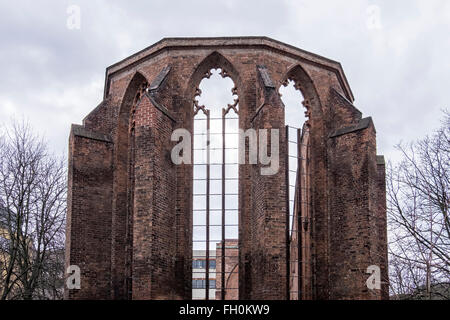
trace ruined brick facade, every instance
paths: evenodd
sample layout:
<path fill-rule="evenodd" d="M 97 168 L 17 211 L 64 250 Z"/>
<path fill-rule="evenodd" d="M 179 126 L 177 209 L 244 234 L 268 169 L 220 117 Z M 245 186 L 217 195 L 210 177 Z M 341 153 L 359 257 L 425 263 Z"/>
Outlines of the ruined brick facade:
<path fill-rule="evenodd" d="M 241 164 L 239 168 L 239 299 L 387 299 L 387 255 L 384 162 L 376 153 L 376 132 L 371 118 L 363 118 L 361 112 L 353 106 L 353 95 L 339 63 L 265 37 L 245 37 L 241 38 L 187 38 L 165 39 L 112 66 L 107 69 L 103 102 L 84 119 L 83 125 L 73 125 L 70 136 L 68 213 L 67 218 L 66 265 L 79 265 L 81 272 L 81 290 L 66 290 L 67 299 L 191 299 L 192 216 L 192 165 L 174 165 L 171 160 L 171 134 L 177 127 L 193 131 L 193 102 L 200 82 L 212 68 L 221 68 L 234 81 L 239 99 L 239 123 L 241 129 L 280 128 L 280 169 L 276 175 L 264 176 L 260 173 L 261 165 Z M 290 237 L 286 230 L 287 218 L 285 197 L 288 189 L 285 177 L 287 146 L 286 142 L 284 106 L 278 93 L 278 88 L 290 78 L 302 92 L 308 116 L 308 160 L 304 167 L 307 191 L 299 193 L 296 215 L 310 221 L 300 237 Z M 366 268 L 372 265 L 380 266 L 382 275 L 382 290 L 368 290 Z M 295 267 L 295 254 L 300 262 L 308 260 L 308 266 Z M 303 281 L 292 281 L 294 273 L 300 269 Z M 301 294 L 293 297 L 290 292 L 300 284 Z"/>

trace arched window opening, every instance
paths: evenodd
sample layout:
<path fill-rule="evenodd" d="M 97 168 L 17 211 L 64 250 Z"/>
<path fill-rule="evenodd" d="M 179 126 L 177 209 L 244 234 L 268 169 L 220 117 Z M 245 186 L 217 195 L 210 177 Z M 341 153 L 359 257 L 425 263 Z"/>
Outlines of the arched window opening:
<path fill-rule="evenodd" d="M 286 173 L 286 184 L 288 185 L 287 204 L 289 221 L 287 225 L 289 236 L 289 298 L 293 300 L 309 299 L 310 284 L 312 280 L 311 275 L 311 249 L 310 232 L 311 228 L 310 209 L 310 172 L 309 168 L 310 150 L 309 136 L 310 132 L 310 107 L 309 102 L 303 95 L 300 83 L 293 78 L 289 78 L 279 90 L 285 107 L 285 118 L 287 147 L 288 153 L 286 157 L 287 164 Z"/>
<path fill-rule="evenodd" d="M 135 130 L 135 117 L 136 109 L 140 102 L 148 87 L 147 81 L 143 80 L 141 84 L 138 86 L 137 91 L 133 99 L 130 110 L 128 128 L 128 159 L 127 168 L 128 172 L 127 191 L 126 226 L 125 243 L 125 297 L 130 300 L 132 299 L 133 257 L 133 237 L 134 203 L 135 177 L 135 162 L 136 152 L 135 145 L 136 141 Z"/>
<path fill-rule="evenodd" d="M 287 137 L 289 147 L 288 152 L 289 158 L 288 162 L 289 168 L 289 213 L 290 211 L 289 229 L 292 234 L 293 219 L 297 174 L 299 165 L 298 162 L 299 152 L 298 148 L 299 142 L 298 138 L 301 137 L 301 132 L 304 128 L 304 125 L 307 121 L 306 111 L 303 104 L 305 100 L 301 90 L 298 88 L 293 80 L 288 80 L 280 89 L 281 98 L 285 106 L 285 123 L 288 135 Z M 298 134 L 300 129 L 300 135 Z"/>
<path fill-rule="evenodd" d="M 237 281 L 227 281 L 228 278 L 236 279 L 238 259 L 237 249 L 238 235 L 238 166 L 239 120 L 238 116 L 239 102 L 237 95 L 237 89 L 225 70 L 221 69 L 214 69 L 207 72 L 196 91 L 194 102 L 193 172 L 193 246 L 192 277 L 192 299 L 237 299 L 238 293 Z"/>

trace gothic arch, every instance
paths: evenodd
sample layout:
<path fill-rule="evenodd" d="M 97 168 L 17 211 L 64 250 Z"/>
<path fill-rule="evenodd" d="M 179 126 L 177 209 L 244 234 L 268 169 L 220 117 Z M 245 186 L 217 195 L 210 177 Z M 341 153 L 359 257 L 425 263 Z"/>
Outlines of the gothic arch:
<path fill-rule="evenodd" d="M 185 128 L 192 128 L 192 133 L 193 131 L 194 116 L 199 113 L 205 114 L 215 114 L 210 112 L 212 106 L 200 106 L 196 98 L 201 95 L 200 85 L 203 79 L 209 79 L 212 75 L 211 70 L 221 69 L 220 74 L 222 78 L 230 78 L 232 81 L 234 86 L 230 93 L 234 98 L 237 97 L 232 104 L 222 106 L 227 110 L 227 114 L 232 108 L 239 119 L 239 113 L 237 109 L 237 104 L 241 105 L 241 100 L 242 81 L 239 73 L 233 64 L 219 52 L 214 51 L 201 60 L 193 69 L 184 94 L 186 104 L 184 104 L 186 117 L 183 121 L 187 124 Z M 194 212 L 193 210 L 194 196 L 189 197 L 191 221 L 194 222 Z M 191 193 L 195 192 L 193 181 L 193 179 L 190 179 L 189 184 L 191 189 Z M 195 243 L 191 237 L 189 247 L 190 245 L 191 250 L 195 249 Z M 212 242 L 208 242 L 209 237 L 207 237 L 206 246 L 209 247 Z M 223 220 L 222 223 L 226 226 Z M 206 233 L 209 233 L 207 228 Z M 192 178 L 193 176 L 193 169 L 192 171 Z M 222 261 L 224 264 L 224 257 Z"/>
<path fill-rule="evenodd" d="M 323 121 L 323 113 L 316 87 L 315 86 L 311 78 L 300 64 L 297 64 L 290 67 L 285 74 L 282 81 L 278 87 L 278 92 L 282 85 L 286 86 L 291 79 L 294 83 L 294 87 L 301 92 L 305 100 L 303 104 L 306 109 L 307 117 L 310 126 L 314 122 Z"/>
<path fill-rule="evenodd" d="M 186 100 L 191 104 L 193 100 L 197 95 L 197 91 L 198 87 L 203 79 L 211 77 L 210 70 L 213 69 L 222 69 L 221 77 L 230 77 L 234 84 L 235 84 L 236 92 L 235 94 L 241 97 L 240 91 L 242 90 L 242 82 L 239 73 L 231 62 L 216 50 L 206 57 L 195 67 L 193 72 L 188 83 L 185 93 Z"/>
<path fill-rule="evenodd" d="M 125 91 L 119 110 L 118 125 L 125 124 L 128 126 L 128 122 L 132 105 L 137 94 L 140 88 L 143 84 L 147 84 L 149 83 L 146 77 L 141 72 L 137 71 L 130 80 Z M 118 130 L 116 138 L 118 139 L 120 133 Z"/>
<path fill-rule="evenodd" d="M 132 211 L 130 200 L 129 198 L 132 193 L 130 186 L 130 174 L 131 158 L 130 147 L 133 131 L 132 117 L 134 112 L 133 108 L 137 104 L 148 84 L 146 77 L 141 72 L 136 72 L 129 82 L 123 97 L 117 120 L 117 130 L 115 139 L 114 156 L 114 166 L 115 166 L 113 191 L 114 195 L 113 202 L 112 227 L 112 262 L 111 266 L 112 280 L 112 297 L 115 299 L 123 299 L 127 297 L 127 264 L 131 264 L 132 232 L 130 235 L 129 215 Z"/>
<path fill-rule="evenodd" d="M 300 147 L 302 154 L 298 155 L 301 159 L 299 163 L 297 177 L 300 181 L 295 183 L 296 195 L 299 190 L 296 202 L 298 209 L 293 213 L 293 217 L 298 229 L 302 233 L 292 234 L 290 245 L 291 254 L 295 254 L 291 261 L 297 260 L 302 261 L 297 268 L 298 278 L 302 278 L 301 282 L 291 284 L 301 296 L 296 299 L 311 299 L 316 295 L 313 291 L 313 276 L 315 268 L 315 262 L 313 257 L 316 256 L 314 248 L 310 246 L 311 242 L 311 237 L 315 236 L 314 214 L 315 200 L 322 198 L 326 198 L 326 194 L 318 188 L 313 185 L 315 180 L 311 177 L 319 177 L 322 173 L 326 171 L 325 162 L 317 162 L 316 159 L 326 159 L 326 150 L 322 147 L 326 142 L 324 115 L 315 84 L 311 78 L 299 63 L 290 67 L 287 71 L 280 86 L 282 85 L 287 86 L 289 81 L 294 81 L 294 88 L 302 93 L 304 100 L 302 103 L 305 109 L 306 123 L 302 126 L 298 125 L 301 129 Z"/>

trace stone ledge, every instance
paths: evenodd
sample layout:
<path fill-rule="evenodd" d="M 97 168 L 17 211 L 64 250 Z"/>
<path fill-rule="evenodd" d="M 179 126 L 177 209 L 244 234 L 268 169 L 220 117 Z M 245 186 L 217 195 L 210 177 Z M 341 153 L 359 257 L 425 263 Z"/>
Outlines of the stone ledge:
<path fill-rule="evenodd" d="M 102 133 L 92 131 L 85 128 L 84 126 L 80 125 L 72 124 L 71 131 L 71 133 L 75 136 L 77 136 L 93 140 L 95 140 L 109 143 L 113 143 L 112 139 L 109 136 Z"/>
<path fill-rule="evenodd" d="M 367 128 L 371 125 L 373 126 L 373 121 L 371 117 L 361 119 L 357 125 L 351 126 L 336 130 L 331 136 L 330 134 L 330 138 L 334 138 L 351 133 L 363 130 Z"/>
<path fill-rule="evenodd" d="M 164 81 L 167 77 L 171 69 L 171 68 L 170 64 L 163 69 L 153 81 L 150 86 L 149 89 L 151 92 L 156 91 L 160 88 Z"/>
<path fill-rule="evenodd" d="M 385 157 L 382 155 L 377 155 L 376 159 L 377 163 L 377 165 L 385 165 Z"/>
<path fill-rule="evenodd" d="M 257 68 L 258 71 L 261 78 L 266 89 L 267 90 L 276 88 L 272 80 L 266 67 L 267 66 L 262 65 L 258 65 Z"/>

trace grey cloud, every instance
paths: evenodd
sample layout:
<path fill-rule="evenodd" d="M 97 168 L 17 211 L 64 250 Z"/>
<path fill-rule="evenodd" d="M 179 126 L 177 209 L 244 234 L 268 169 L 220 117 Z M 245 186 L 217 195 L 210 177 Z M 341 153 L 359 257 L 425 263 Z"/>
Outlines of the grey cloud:
<path fill-rule="evenodd" d="M 140 1 L 127 2 L 115 0 L 79 1 L 28 1 L 0 2 L 0 69 L 2 73 L 0 80 L 0 116 L 4 119 L 12 115 L 26 115 L 40 132 L 46 132 L 54 149 L 66 153 L 69 127 L 71 122 L 78 122 L 101 101 L 104 71 L 107 66 L 167 36 L 204 36 L 265 35 L 339 61 L 343 66 L 356 97 L 356 105 L 366 115 L 372 115 L 377 126 L 380 153 L 396 158 L 392 146 L 402 139 L 406 141 L 420 137 L 439 125 L 440 109 L 448 107 L 450 75 L 450 63 L 447 57 L 450 50 L 450 4 L 447 0 L 424 1 L 417 0 L 405 2 L 381 0 L 295 1 Z M 73 4 L 81 7 L 81 31 L 66 29 L 67 7 Z M 379 6 L 382 29 L 372 30 L 367 28 L 367 9 L 370 4 Z"/>

